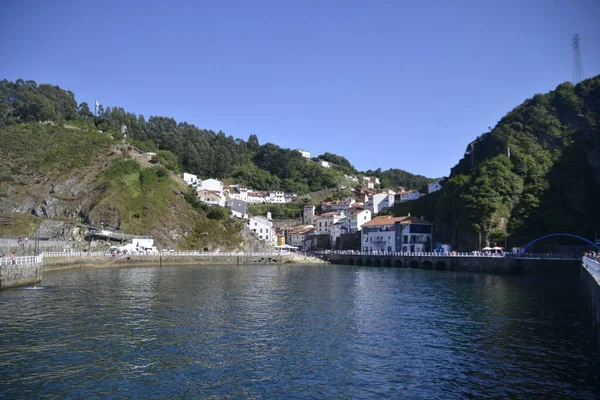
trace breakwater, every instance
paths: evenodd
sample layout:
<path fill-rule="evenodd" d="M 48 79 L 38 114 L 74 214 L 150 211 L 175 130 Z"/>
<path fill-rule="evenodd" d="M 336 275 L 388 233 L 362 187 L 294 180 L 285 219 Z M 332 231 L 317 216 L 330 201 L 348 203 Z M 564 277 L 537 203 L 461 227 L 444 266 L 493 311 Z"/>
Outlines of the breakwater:
<path fill-rule="evenodd" d="M 582 287 L 592 319 L 599 346 L 600 346 L 600 262 L 584 257 L 582 260 L 582 265 L 580 277 Z"/>
<path fill-rule="evenodd" d="M 298 256 L 292 253 L 214 253 L 192 252 L 182 252 L 159 254 L 113 254 L 106 252 L 99 252 L 95 253 L 59 253 L 44 255 L 44 267 L 45 271 L 82 267 L 144 266 L 195 265 L 240 265 L 263 264 L 279 264 L 296 262 L 300 261 L 308 262 L 304 259 L 298 261 Z"/>
<path fill-rule="evenodd" d="M 557 258 L 539 258 L 504 256 L 491 256 L 473 255 L 469 253 L 442 255 L 435 253 L 382 253 L 378 254 L 372 253 L 344 252 L 323 252 L 320 257 L 334 264 L 365 266 L 431 269 L 464 272 L 473 272 L 503 274 L 539 271 L 551 271 L 555 269 L 569 268 L 576 272 L 580 265 L 580 259 L 573 260 Z"/>

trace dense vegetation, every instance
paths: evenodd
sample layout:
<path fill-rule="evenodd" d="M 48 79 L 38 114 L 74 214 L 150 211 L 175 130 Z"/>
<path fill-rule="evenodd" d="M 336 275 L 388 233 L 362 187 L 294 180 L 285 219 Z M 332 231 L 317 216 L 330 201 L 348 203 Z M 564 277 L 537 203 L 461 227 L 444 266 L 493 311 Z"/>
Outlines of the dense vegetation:
<path fill-rule="evenodd" d="M 15 82 L 0 80 L 0 127 L 32 122 L 64 122 L 77 127 L 107 132 L 119 139 L 121 125 L 127 126 L 127 138 L 137 147 L 146 151 L 157 152 L 160 163 L 172 171 L 193 173 L 203 179 L 214 178 L 241 183 L 256 190 L 283 190 L 301 194 L 326 188 L 335 187 L 337 183 L 343 180 L 342 174 L 357 174 L 356 170 L 346 158 L 328 152 L 316 158 L 334 163 L 331 169 L 323 168 L 313 161 L 304 158 L 295 150 L 282 148 L 272 143 L 260 144 L 257 136 L 252 134 L 246 141 L 228 136 L 223 132 L 201 129 L 185 122 L 179 123 L 172 118 L 160 116 L 151 116 L 147 119 L 118 107 L 99 107 L 98 116 L 92 113 L 88 104 L 84 102 L 78 105 L 72 92 L 63 90 L 59 87 L 20 79 Z M 422 185 L 422 179 L 400 170 L 391 170 L 380 174 L 388 186 L 418 187 Z"/>
<path fill-rule="evenodd" d="M 428 184 L 435 180 L 421 175 L 416 175 L 400 169 L 391 169 L 383 171 L 380 168 L 374 171 L 369 170 L 365 172 L 365 175 L 372 176 L 376 176 L 380 178 L 382 188 L 394 188 L 403 187 L 406 189 L 413 189 L 418 190 L 422 193 L 427 193 L 428 188 Z"/>
<path fill-rule="evenodd" d="M 109 134 L 83 127 L 76 121 L 71 121 L 66 127 L 62 124 L 42 124 L 30 122 L 0 128 L 0 187 L 0 236 L 34 236 L 36 229 L 36 217 L 63 232 L 62 223 L 70 228 L 92 226 L 130 234 L 153 235 L 158 246 L 185 248 L 234 249 L 241 245 L 240 224 L 229 219 L 230 211 L 222 208 L 212 208 L 198 201 L 190 189 L 172 179 L 171 174 L 164 166 L 138 162 L 128 148 Z"/>
<path fill-rule="evenodd" d="M 532 239 L 548 233 L 570 233 L 592 238 L 600 226 L 600 86 L 600 75 L 574 86 L 569 83 L 560 84 L 555 91 L 542 95 L 538 94 L 510 112 L 489 132 L 483 134 L 470 144 L 465 155 L 453 169 L 440 194 L 413 203 L 400 205 L 396 212 L 422 214 L 436 222 L 439 240 L 451 242 L 463 249 L 471 250 L 486 244 L 521 246 Z"/>

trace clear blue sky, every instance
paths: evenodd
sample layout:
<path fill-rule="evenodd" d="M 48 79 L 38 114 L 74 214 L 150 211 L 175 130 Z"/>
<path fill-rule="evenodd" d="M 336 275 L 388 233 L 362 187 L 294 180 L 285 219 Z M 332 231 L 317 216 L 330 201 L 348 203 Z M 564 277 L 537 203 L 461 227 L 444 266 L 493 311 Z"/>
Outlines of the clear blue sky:
<path fill-rule="evenodd" d="M 74 91 L 78 102 L 99 100 L 104 106 L 120 106 L 137 114 L 167 116 L 246 140 L 252 132 L 257 135 L 261 144 L 271 142 L 283 147 L 308 149 L 314 157 L 327 151 L 347 157 L 358 170 L 399 168 L 431 177 L 445 176 L 463 154 L 467 144 L 528 97 L 548 91 L 572 77 L 572 35 L 579 32 L 585 77 L 600 74 L 600 2 L 596 0 L 384 1 L 172 1 L 57 1 L 3 0 L 0 5 L 0 78 L 34 80 Z"/>

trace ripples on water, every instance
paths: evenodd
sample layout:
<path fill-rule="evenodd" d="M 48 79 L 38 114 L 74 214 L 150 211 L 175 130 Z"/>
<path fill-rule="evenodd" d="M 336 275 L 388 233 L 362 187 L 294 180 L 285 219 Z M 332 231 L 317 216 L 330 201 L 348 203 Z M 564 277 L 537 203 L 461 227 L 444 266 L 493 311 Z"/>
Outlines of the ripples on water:
<path fill-rule="evenodd" d="M 0 397 L 5 398 L 333 398 L 460 398 L 491 397 L 594 398 L 600 396 L 600 362 L 576 276 L 501 276 L 399 269 L 296 265 L 292 266 L 220 266 L 75 270 L 46 273 L 42 290 L 9 289 L 0 293 Z"/>

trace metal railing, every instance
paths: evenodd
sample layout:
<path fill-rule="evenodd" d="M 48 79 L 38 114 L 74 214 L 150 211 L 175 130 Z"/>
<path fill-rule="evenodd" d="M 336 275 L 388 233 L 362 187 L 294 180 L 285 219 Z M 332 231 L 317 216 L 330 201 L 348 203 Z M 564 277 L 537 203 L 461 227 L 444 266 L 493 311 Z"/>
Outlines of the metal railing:
<path fill-rule="evenodd" d="M 114 253 L 116 255 L 124 255 L 147 256 L 153 257 L 162 256 L 193 256 L 212 257 L 251 256 L 275 256 L 289 254 L 291 253 L 288 251 L 262 252 L 214 252 L 192 251 L 164 252 L 145 253 L 143 252 L 121 253 Z M 114 254 L 108 251 L 99 251 L 95 252 L 46 252 L 42 253 L 42 257 L 98 257 L 111 256 Z"/>
<path fill-rule="evenodd" d="M 600 285 L 600 262 L 597 260 L 584 256 L 582 259 L 583 264 L 586 269 L 599 283 Z"/>
<path fill-rule="evenodd" d="M 340 255 L 369 256 L 390 256 L 413 257 L 419 256 L 434 257 L 477 257 L 496 258 L 505 257 L 507 253 L 484 253 L 462 252 L 444 252 L 440 253 L 436 252 L 382 252 L 380 251 L 366 252 L 347 250 L 348 251 L 336 250 L 327 250 L 319 252 L 315 254 L 323 255 L 327 255 L 331 254 Z"/>
<path fill-rule="evenodd" d="M 20 257 L 6 257 L 0 258 L 0 265 L 21 265 L 42 264 L 42 256 L 22 256 Z"/>

